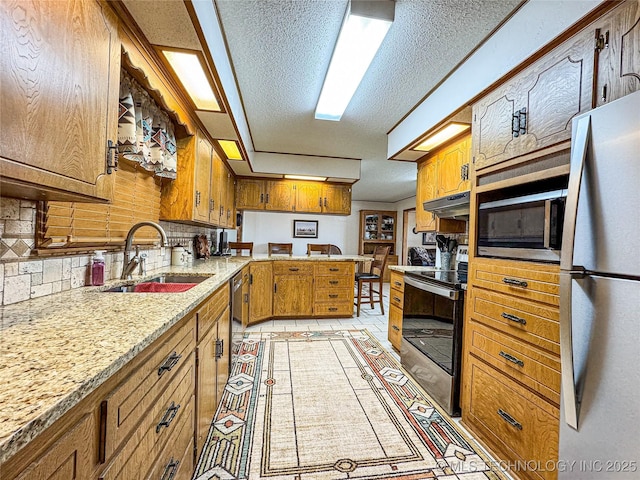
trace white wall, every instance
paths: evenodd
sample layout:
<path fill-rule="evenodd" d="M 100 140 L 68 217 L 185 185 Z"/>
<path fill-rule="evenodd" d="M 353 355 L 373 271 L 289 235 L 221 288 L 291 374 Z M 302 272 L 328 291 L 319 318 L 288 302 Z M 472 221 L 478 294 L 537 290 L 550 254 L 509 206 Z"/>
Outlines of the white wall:
<path fill-rule="evenodd" d="M 408 213 L 408 217 L 409 229 L 407 233 L 407 247 L 422 246 L 422 232 L 413 233 L 413 229 L 416 224 L 416 212 L 417 211 L 413 210 Z"/>

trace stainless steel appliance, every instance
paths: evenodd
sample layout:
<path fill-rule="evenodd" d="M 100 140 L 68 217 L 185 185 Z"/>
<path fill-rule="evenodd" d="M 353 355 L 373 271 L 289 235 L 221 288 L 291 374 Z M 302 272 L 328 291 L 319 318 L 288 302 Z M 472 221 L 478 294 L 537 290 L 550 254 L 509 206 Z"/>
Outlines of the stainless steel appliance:
<path fill-rule="evenodd" d="M 567 180 L 566 176 L 536 182 L 487 193 L 479 197 L 477 221 L 477 252 L 479 256 L 485 256 L 555 262 L 559 262 L 565 204 Z"/>
<path fill-rule="evenodd" d="M 243 306 L 244 302 L 243 293 L 243 277 L 242 273 L 238 273 L 231 279 L 231 308 L 232 314 L 231 337 L 231 364 L 234 363 L 236 355 L 239 350 L 243 337 L 243 316 L 244 310 Z"/>
<path fill-rule="evenodd" d="M 560 321 L 562 376 L 562 392 L 559 459 L 566 468 L 558 473 L 560 479 L 640 479 L 640 369 L 638 363 L 640 343 L 640 254 L 638 209 L 640 202 L 640 91 L 594 110 L 573 120 L 571 165 L 562 250 L 560 284 Z"/>
<path fill-rule="evenodd" d="M 424 210 L 432 212 L 441 218 L 468 219 L 470 210 L 470 190 L 462 192 L 424 202 L 423 203 Z"/>
<path fill-rule="evenodd" d="M 459 415 L 460 378 L 464 292 L 457 272 L 453 270 L 440 271 L 406 272 L 403 309 L 401 353 L 401 364 L 437 403 L 451 415 Z"/>

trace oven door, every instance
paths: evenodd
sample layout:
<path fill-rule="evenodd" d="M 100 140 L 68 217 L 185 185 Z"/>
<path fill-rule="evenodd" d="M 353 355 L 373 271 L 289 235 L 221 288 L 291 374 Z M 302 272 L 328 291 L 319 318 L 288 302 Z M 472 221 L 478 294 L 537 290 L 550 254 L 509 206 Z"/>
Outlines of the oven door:
<path fill-rule="evenodd" d="M 426 282 L 405 275 L 405 284 L 402 329 L 401 360 L 402 365 L 423 388 L 451 415 L 457 415 L 459 411 L 459 400 L 464 296 L 463 291 Z"/>

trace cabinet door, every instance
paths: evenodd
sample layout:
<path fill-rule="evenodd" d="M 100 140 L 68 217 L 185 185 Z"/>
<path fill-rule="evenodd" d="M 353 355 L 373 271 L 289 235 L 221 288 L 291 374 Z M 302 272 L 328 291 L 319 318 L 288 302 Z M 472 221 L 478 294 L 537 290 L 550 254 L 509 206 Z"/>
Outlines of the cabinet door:
<path fill-rule="evenodd" d="M 421 232 L 434 231 L 436 223 L 436 216 L 431 212 L 425 211 L 423 207 L 423 202 L 436 198 L 436 163 L 435 159 L 430 159 L 422 162 L 418 164 L 416 201 L 416 230 Z"/>
<path fill-rule="evenodd" d="M 231 349 L 230 310 L 228 306 L 218 319 L 217 328 L 217 339 L 219 346 L 217 358 L 216 372 L 217 396 L 217 402 L 220 401 L 229 376 L 230 361 Z"/>
<path fill-rule="evenodd" d="M 296 203 L 295 201 L 294 212 L 320 213 L 322 210 L 322 205 L 323 201 L 322 196 L 322 184 L 318 182 L 299 182 L 294 186 L 296 193 Z"/>
<path fill-rule="evenodd" d="M 224 173 L 226 185 L 225 194 L 226 192 L 225 203 L 225 226 L 232 229 L 236 228 L 236 218 L 235 195 L 235 177 L 231 171 L 224 165 Z"/>
<path fill-rule="evenodd" d="M 295 183 L 287 180 L 282 180 L 278 181 L 267 181 L 266 184 L 265 210 L 284 211 L 292 211 L 295 204 L 295 192 L 294 188 Z"/>
<path fill-rule="evenodd" d="M 273 316 L 311 316 L 313 312 L 313 277 L 309 275 L 288 274 L 286 275 L 274 275 Z"/>
<path fill-rule="evenodd" d="M 579 33 L 533 64 L 516 77 L 475 104 L 473 110 L 473 152 L 476 170 L 544 148 L 570 139 L 572 118 L 592 108 L 593 60 L 593 32 L 589 29 Z"/>
<path fill-rule="evenodd" d="M 120 50 L 115 14 L 96 1 L 69 2 L 59 1 L 15 1 L 0 1 L 0 29 L 2 33 L 2 54 L 0 58 L 0 97 L 2 101 L 0 112 L 0 167 L 3 195 L 16 195 L 41 200 L 70 200 L 81 197 L 86 201 L 93 199 L 110 199 L 112 177 L 106 174 L 105 154 L 107 150 L 107 140 L 117 141 L 117 119 L 119 86 Z"/>
<path fill-rule="evenodd" d="M 96 435 L 95 426 L 92 415 L 86 415 L 46 451 L 44 455 L 31 464 L 29 468 L 16 478 L 20 480 L 39 479 L 45 480 L 50 479 L 83 479 L 90 478 L 90 473 L 94 463 L 93 452 L 96 447 L 95 442 Z"/>
<path fill-rule="evenodd" d="M 436 158 L 437 184 L 436 198 L 454 194 L 460 192 L 470 190 L 469 169 L 469 164 L 471 144 L 470 136 L 467 136 L 444 149 Z"/>
<path fill-rule="evenodd" d="M 249 306 L 249 324 L 272 317 L 272 290 L 273 286 L 272 275 L 272 266 L 271 262 L 253 262 L 250 267 L 250 283 Z"/>
<path fill-rule="evenodd" d="M 212 146 L 206 138 L 198 135 L 197 142 L 197 147 L 195 169 L 195 192 L 192 192 L 195 196 L 194 210 L 193 214 L 194 220 L 209 223 L 210 219 L 209 211 L 210 209 L 210 189 L 211 179 L 212 157 L 213 150 Z"/>
<path fill-rule="evenodd" d="M 630 0 L 623 3 L 595 23 L 592 30 L 597 40 L 596 49 L 596 90 L 594 94 L 596 107 L 640 89 L 640 3 L 636 0 Z"/>
<path fill-rule="evenodd" d="M 239 178 L 238 180 L 236 188 L 236 207 L 240 210 L 263 210 L 265 207 L 265 181 L 260 179 Z"/>
<path fill-rule="evenodd" d="M 322 193 L 322 212 L 324 213 L 350 215 L 351 211 L 351 186 L 347 185 L 324 185 Z"/>
<path fill-rule="evenodd" d="M 218 335 L 216 326 L 214 326 L 200 342 L 196 348 L 197 368 L 196 399 L 196 445 L 199 456 L 207 436 L 211 422 L 216 410 L 218 401 L 218 394 L 216 368 L 216 342 Z"/>
<path fill-rule="evenodd" d="M 223 172 L 224 168 L 223 163 L 219 156 L 213 150 L 212 152 L 211 173 L 209 215 L 209 222 L 218 226 L 222 226 L 220 212 L 225 199 L 225 193 L 226 185 L 224 182 Z"/>

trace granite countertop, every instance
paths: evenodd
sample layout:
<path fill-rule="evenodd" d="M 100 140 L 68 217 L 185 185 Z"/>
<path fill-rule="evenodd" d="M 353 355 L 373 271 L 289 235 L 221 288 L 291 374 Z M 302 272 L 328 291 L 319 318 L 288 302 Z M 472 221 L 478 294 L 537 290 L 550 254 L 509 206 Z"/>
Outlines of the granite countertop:
<path fill-rule="evenodd" d="M 410 272 L 431 271 L 440 270 L 434 266 L 422 266 L 400 265 L 394 265 L 392 266 L 388 266 L 389 270 L 405 273 L 403 272 Z"/>
<path fill-rule="evenodd" d="M 265 254 L 252 257 L 215 257 L 205 261 L 197 259 L 191 267 L 168 267 L 156 270 L 134 280 L 149 279 L 163 272 L 213 276 L 183 293 L 107 293 L 102 290 L 125 283 L 121 280 L 111 281 L 100 287 L 83 287 L 6 306 L 0 308 L 0 378 L 2 405 L 0 412 L 0 463 L 2 463 L 57 420 L 170 328 L 251 261 L 285 260 L 310 261 L 358 261 L 366 259 L 358 255 L 270 256 Z"/>

